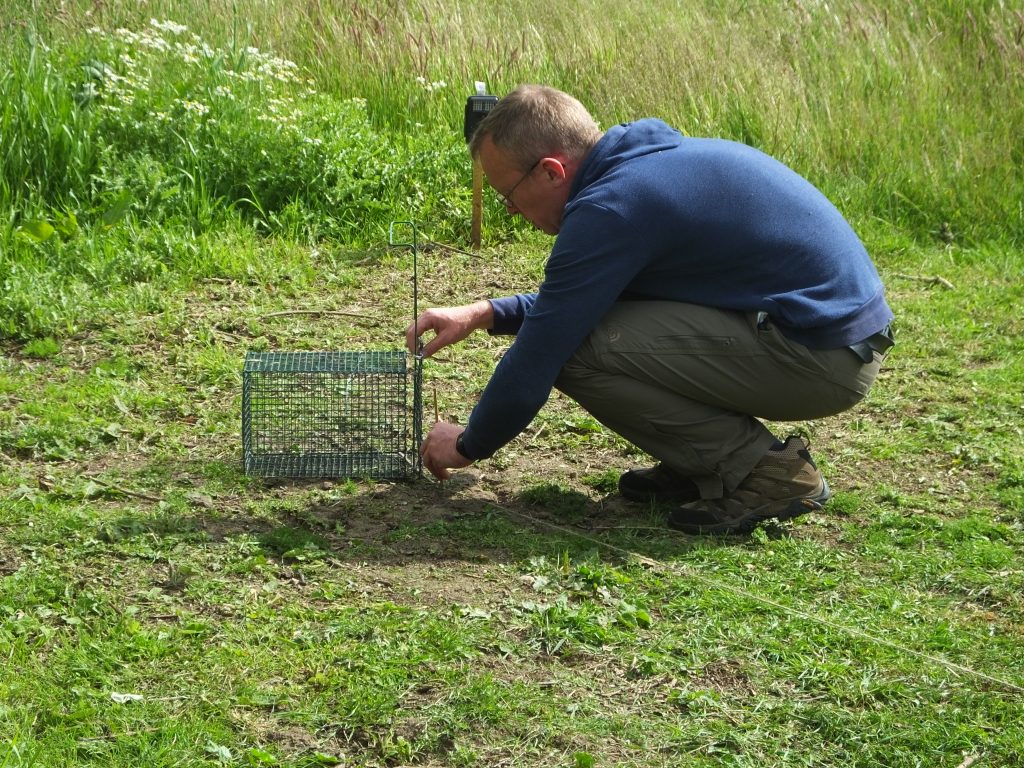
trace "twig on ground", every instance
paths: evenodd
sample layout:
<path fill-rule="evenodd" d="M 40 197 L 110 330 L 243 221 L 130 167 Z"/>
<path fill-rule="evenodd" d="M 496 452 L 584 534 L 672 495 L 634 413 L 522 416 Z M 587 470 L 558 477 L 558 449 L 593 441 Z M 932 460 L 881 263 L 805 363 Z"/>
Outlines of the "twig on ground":
<path fill-rule="evenodd" d="M 141 729 L 133 731 L 127 731 L 119 733 L 113 733 L 101 736 L 91 737 L 83 737 L 78 739 L 78 743 L 85 743 L 105 741 L 144 734 L 158 732 L 166 726 L 156 726 L 154 727 Z"/>
<path fill-rule="evenodd" d="M 981 755 L 967 755 L 963 761 L 957 768 L 969 768 L 976 762 L 980 759 Z"/>
<path fill-rule="evenodd" d="M 340 316 L 351 317 L 379 322 L 380 318 L 372 315 L 338 310 L 285 310 L 267 314 L 260 317 L 261 320 L 278 317 L 294 315 L 313 315 Z"/>
<path fill-rule="evenodd" d="M 216 336 L 219 336 L 235 342 L 240 341 L 244 338 L 241 335 L 227 331 L 212 327 L 211 326 L 210 332 Z"/>
<path fill-rule="evenodd" d="M 84 477 L 98 484 L 111 489 L 128 496 L 135 497 L 158 503 L 164 500 L 163 499 L 139 492 L 129 490 L 108 482 L 86 473 L 82 473 Z"/>
<path fill-rule="evenodd" d="M 913 275 L 902 273 L 896 273 L 894 276 L 899 278 L 931 284 L 937 284 L 949 290 L 955 290 L 955 286 L 948 280 L 938 275 L 933 276 Z"/>
<path fill-rule="evenodd" d="M 427 244 L 439 248 L 457 253 L 469 256 L 476 259 L 481 259 L 480 255 L 472 252 L 449 245 L 435 241 L 429 240 L 428 239 Z"/>

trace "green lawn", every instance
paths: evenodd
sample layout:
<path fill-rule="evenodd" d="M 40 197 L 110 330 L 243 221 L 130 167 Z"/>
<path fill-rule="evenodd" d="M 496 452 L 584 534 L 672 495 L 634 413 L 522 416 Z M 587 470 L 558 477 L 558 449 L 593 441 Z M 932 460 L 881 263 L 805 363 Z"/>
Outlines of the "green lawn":
<path fill-rule="evenodd" d="M 334 320 L 268 313 L 325 304 L 314 286 L 266 301 L 264 287 L 215 280 L 173 299 L 171 312 L 120 318 L 61 342 L 40 359 L 9 347 L 2 365 L 4 501 L 0 502 L 0 650 L 7 661 L 0 706 L 6 765 L 678 765 L 962 765 L 1013 765 L 1024 759 L 1024 546 L 1021 426 L 1021 321 L 1009 309 L 1020 302 L 1019 253 L 994 256 L 953 249 L 878 256 L 899 318 L 899 343 L 870 399 L 848 416 L 789 426 L 808 433 L 837 493 L 825 512 L 738 538 L 689 538 L 666 530 L 657 511 L 629 505 L 608 492 L 617 472 L 642 460 L 562 398 L 553 399 L 532 430 L 500 453 L 440 488 L 430 481 L 266 484 L 240 474 L 240 360 L 251 346 L 344 348 L 364 342 Z M 425 390 L 445 415 L 463 419 L 499 345 L 482 338 L 427 365 Z M 481 258 L 437 251 L 424 279 L 464 298 L 486 289 L 489 275 L 467 269 Z M 367 307 L 378 292 L 379 265 L 354 266 L 330 306 Z M 509 259 L 508 279 L 531 280 L 531 259 Z M 365 339 L 398 332 L 397 320 L 362 330 Z"/>
<path fill-rule="evenodd" d="M 848 0 L 778 4 L 650 1 L 624 14 L 622 3 L 588 0 L 559 13 L 535 0 L 332 4 L 0 2 L 0 560 L 0 768 L 48 766 L 703 766 L 1024 766 L 1024 210 L 1021 18 L 1005 5 Z M 266 482 L 241 472 L 241 375 L 247 350 L 396 349 L 412 313 L 410 252 L 386 246 L 391 221 L 413 219 L 420 228 L 420 308 L 534 288 L 550 242 L 507 218 L 489 193 L 484 200 L 484 248 L 468 252 L 471 168 L 461 134 L 462 104 L 480 76 L 499 94 L 521 81 L 546 81 L 578 94 L 604 123 L 660 114 L 689 133 L 741 139 L 777 155 L 823 187 L 861 234 L 877 263 L 895 312 L 898 343 L 868 400 L 841 417 L 774 427 L 804 434 L 836 494 L 825 511 L 739 537 L 688 537 L 666 529 L 662 511 L 626 503 L 613 493 L 619 472 L 649 461 L 557 394 L 518 440 L 447 482 Z M 464 421 L 507 342 L 481 335 L 424 363 L 424 415 Z"/>

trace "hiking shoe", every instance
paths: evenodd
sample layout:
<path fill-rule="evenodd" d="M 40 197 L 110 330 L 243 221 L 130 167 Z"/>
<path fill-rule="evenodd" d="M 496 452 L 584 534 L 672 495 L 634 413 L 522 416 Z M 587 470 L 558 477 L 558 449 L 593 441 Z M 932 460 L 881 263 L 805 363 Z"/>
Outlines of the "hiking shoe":
<path fill-rule="evenodd" d="M 809 453 L 807 444 L 798 436 L 790 436 L 781 448 L 769 450 L 751 472 L 732 493 L 718 499 L 705 499 L 685 504 L 669 515 L 668 526 L 690 534 L 742 533 L 751 531 L 759 522 L 769 519 L 787 520 L 811 511 L 820 510 L 831 495 L 828 484 L 818 470 Z"/>
<path fill-rule="evenodd" d="M 653 467 L 628 471 L 620 476 L 618 486 L 620 494 L 627 499 L 646 503 L 658 502 L 686 503 L 700 499 L 700 492 L 694 482 L 663 464 L 659 464 Z"/>

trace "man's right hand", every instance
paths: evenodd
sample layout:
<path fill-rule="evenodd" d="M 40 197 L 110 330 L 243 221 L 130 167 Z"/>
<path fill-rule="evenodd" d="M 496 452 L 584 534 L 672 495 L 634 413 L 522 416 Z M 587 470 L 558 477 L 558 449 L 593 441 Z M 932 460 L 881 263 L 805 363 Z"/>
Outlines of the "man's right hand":
<path fill-rule="evenodd" d="M 420 354 L 424 357 L 429 357 L 441 349 L 464 339 L 475 330 L 491 328 L 493 324 L 493 309 L 489 301 L 483 300 L 469 305 L 429 309 L 419 315 L 415 323 L 409 325 L 405 332 L 407 349 L 413 354 Z M 420 348 L 420 338 L 426 331 L 434 331 L 435 335 Z"/>

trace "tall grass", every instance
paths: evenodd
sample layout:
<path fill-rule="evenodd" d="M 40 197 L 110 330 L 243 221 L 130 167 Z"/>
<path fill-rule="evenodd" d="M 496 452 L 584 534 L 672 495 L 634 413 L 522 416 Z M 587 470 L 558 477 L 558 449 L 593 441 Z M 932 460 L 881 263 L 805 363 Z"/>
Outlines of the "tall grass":
<path fill-rule="evenodd" d="M 0 336 L 28 337 L 75 326 L 69 308 L 116 285 L 152 281 L 156 276 L 217 274 L 218 265 L 192 256 L 220 230 L 313 243 L 326 239 L 355 246 L 382 240 L 389 219 L 415 217 L 434 237 L 464 240 L 469 232 L 469 166 L 461 136 L 462 109 L 476 79 L 500 95 L 521 81 L 546 81 L 577 94 L 605 125 L 646 115 L 660 115 L 687 133 L 733 137 L 776 155 L 818 183 L 868 237 L 1018 247 L 1024 238 L 1024 100 L 1024 13 L 1000 2 L 895 4 L 889 0 L 803 0 L 787 4 L 662 0 L 625 7 L 609 0 L 564 3 L 557 14 L 538 0 L 505 3 L 377 0 L 294 4 L 205 2 L 104 3 L 0 0 L 5 22 L 0 53 L 9 63 L 0 76 L 0 275 L 9 285 L 0 307 Z M 41 316 L 32 290 L 50 296 Z M 510 234 L 494 206 L 488 221 Z"/>
<path fill-rule="evenodd" d="M 87 126 L 89 119 L 76 105 L 73 94 L 67 87 L 65 73 L 55 66 L 44 46 L 34 45 L 26 48 L 24 58 L 0 70 L 0 134 L 4 139 L 0 147 L 0 210 L 17 207 L 31 207 L 41 200 L 49 200 L 55 207 L 75 205 L 72 191 L 84 188 L 88 176 L 93 172 L 96 159 L 91 134 Z"/>
<path fill-rule="evenodd" d="M 440 121 L 457 133 L 464 99 L 479 78 L 500 94 L 522 81 L 546 81 L 576 93 L 605 124 L 647 115 L 661 115 L 688 133 L 723 135 L 759 145 L 814 178 L 854 216 L 885 219 L 923 238 L 956 236 L 969 242 L 1006 237 L 1018 243 L 1023 235 L 1024 99 L 1024 9 L 996 0 L 895 3 L 890 0 L 801 0 L 792 3 L 656 1 L 628 6 L 609 0 L 565 3 L 553 14 L 549 3 L 527 0 L 498 4 L 474 0 L 453 5 L 443 0 L 343 2 L 337 0 L 307 4 L 213 3 L 189 1 L 147 4 L 111 3 L 98 10 L 105 23 L 140 23 L 156 11 L 195 20 L 200 34 L 220 44 L 248 36 L 258 45 L 283 52 L 313 73 L 320 87 L 333 94 L 366 97 L 373 120 L 406 131 L 425 121 Z M 445 99 L 424 100 L 414 78 L 450 85 Z"/>

